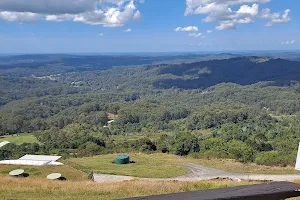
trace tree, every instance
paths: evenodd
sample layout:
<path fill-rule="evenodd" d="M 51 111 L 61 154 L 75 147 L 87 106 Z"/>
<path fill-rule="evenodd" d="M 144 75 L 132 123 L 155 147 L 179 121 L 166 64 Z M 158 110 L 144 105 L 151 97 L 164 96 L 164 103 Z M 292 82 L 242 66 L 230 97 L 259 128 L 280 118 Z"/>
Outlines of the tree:
<path fill-rule="evenodd" d="M 184 134 L 178 134 L 175 136 L 175 140 L 173 146 L 173 152 L 178 155 L 183 156 L 183 155 L 187 155 L 191 152 L 198 152 L 200 151 L 200 147 L 197 138 L 191 134 L 186 133 Z"/>

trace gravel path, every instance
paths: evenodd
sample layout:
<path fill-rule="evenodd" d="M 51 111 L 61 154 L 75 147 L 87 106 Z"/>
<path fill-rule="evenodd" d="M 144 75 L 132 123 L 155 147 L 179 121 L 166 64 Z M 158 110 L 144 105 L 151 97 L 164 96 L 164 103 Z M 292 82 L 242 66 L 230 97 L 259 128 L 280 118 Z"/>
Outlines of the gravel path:
<path fill-rule="evenodd" d="M 278 175 L 256 174 L 247 174 L 227 172 L 220 170 L 215 169 L 206 167 L 200 165 L 189 163 L 182 165 L 187 168 L 192 172 L 186 175 L 173 178 L 142 178 L 127 176 L 120 176 L 100 174 L 94 174 L 94 178 L 95 182 L 116 182 L 136 179 L 140 180 L 159 181 L 175 181 L 173 180 L 181 181 L 199 181 L 203 180 L 222 179 L 230 179 L 234 181 L 248 180 L 267 181 L 265 180 L 272 181 L 289 181 L 300 180 L 300 175 L 292 174 Z"/>

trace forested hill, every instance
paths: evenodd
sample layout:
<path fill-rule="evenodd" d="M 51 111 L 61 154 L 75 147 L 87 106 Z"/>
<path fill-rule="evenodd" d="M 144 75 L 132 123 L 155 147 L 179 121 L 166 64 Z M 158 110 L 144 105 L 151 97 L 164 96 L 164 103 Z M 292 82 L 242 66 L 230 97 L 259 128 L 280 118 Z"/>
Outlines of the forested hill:
<path fill-rule="evenodd" d="M 67 156 L 87 156 L 106 153 L 138 151 L 149 152 L 168 152 L 180 155 L 194 154 L 194 156 L 233 158 L 241 161 L 272 165 L 285 164 L 293 164 L 300 139 L 300 62 L 262 57 L 236 57 L 225 53 L 210 61 L 192 62 L 193 58 L 184 62 L 175 60 L 162 64 L 151 64 L 129 56 L 123 58 L 107 56 L 107 60 L 89 60 L 85 57 L 58 55 L 20 56 L 12 60 L 5 57 L 0 58 L 0 136 L 27 133 L 34 134 L 41 144 L 8 145 L 0 149 L 0 159 L 18 158 L 20 155 L 37 153 L 56 154 Z M 106 61 L 110 63 L 121 62 L 122 58 L 131 63 L 143 63 L 143 66 L 134 66 L 101 68 Z M 108 126 L 108 121 L 113 119 L 115 121 Z M 164 56 L 153 58 L 159 60 Z"/>
<path fill-rule="evenodd" d="M 218 60 L 198 62 L 187 64 L 168 65 L 160 68 L 159 74 L 170 74 L 174 75 L 174 77 L 161 79 L 154 82 L 154 87 L 165 88 L 169 88 L 174 87 L 187 89 L 206 88 L 215 85 L 219 83 L 228 82 L 244 85 L 248 85 L 264 81 L 272 81 L 272 85 L 289 85 L 291 81 L 300 81 L 300 63 L 295 61 L 291 61 L 280 59 L 273 59 L 254 57 L 240 57 L 238 58 L 233 58 L 226 60 Z"/>
<path fill-rule="evenodd" d="M 0 56 L 0 75 L 17 75 L 15 74 L 26 76 L 34 71 L 34 75 L 47 75 L 64 73 L 92 71 L 109 69 L 116 66 L 131 66 L 160 63 L 175 63 L 199 61 L 215 59 L 224 59 L 239 56 L 236 54 L 198 54 L 192 53 L 178 54 L 174 53 L 175 54 L 145 54 L 135 55 L 137 54 L 119 55 L 78 55 L 56 54 L 19 55 L 9 56 Z"/>
<path fill-rule="evenodd" d="M 152 94 L 172 88 L 183 89 L 197 89 L 204 90 L 215 85 L 222 83 L 234 83 L 240 85 L 249 85 L 262 82 L 264 86 L 293 86 L 298 87 L 296 83 L 300 80 L 300 62 L 281 59 L 273 59 L 261 57 L 241 57 L 219 60 L 214 60 L 198 62 L 177 64 L 162 64 L 127 67 L 118 67 L 107 69 L 98 69 L 97 65 L 88 64 L 89 71 L 79 71 L 85 65 L 79 66 L 76 64 L 69 66 L 52 64 L 53 59 L 64 59 L 65 55 L 51 55 L 45 56 L 39 55 L 33 56 L 18 56 L 16 60 L 11 60 L 7 58 L 1 58 L 7 62 L 23 63 L 31 58 L 48 64 L 37 64 L 39 68 L 24 66 L 21 64 L 11 68 L 0 68 L 0 83 L 2 87 L 0 91 L 0 107 L 12 101 L 32 97 L 55 96 L 59 96 L 79 94 L 107 92 L 137 96 Z M 52 74 L 50 73 L 58 70 L 62 74 Z M 83 57 L 81 62 L 86 63 L 87 58 Z M 135 59 L 130 56 L 126 60 Z M 75 56 L 75 60 L 81 58 Z M 114 57 L 110 57 L 112 61 Z"/>

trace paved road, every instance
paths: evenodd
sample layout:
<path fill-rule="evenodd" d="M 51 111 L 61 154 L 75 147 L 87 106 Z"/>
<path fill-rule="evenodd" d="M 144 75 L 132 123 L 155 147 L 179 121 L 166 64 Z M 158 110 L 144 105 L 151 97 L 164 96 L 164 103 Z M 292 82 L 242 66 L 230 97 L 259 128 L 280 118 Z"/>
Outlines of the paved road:
<path fill-rule="evenodd" d="M 159 179 L 155 178 L 141 178 L 126 176 L 119 176 L 100 174 L 94 174 L 94 180 L 97 182 L 115 182 L 120 181 L 137 179 L 141 180 L 158 181 L 170 181 L 174 180 L 183 181 L 196 181 L 216 179 L 218 178 L 221 179 L 230 179 L 234 181 L 249 180 L 253 180 L 262 181 L 266 180 L 273 181 L 289 181 L 300 180 L 300 175 L 294 174 L 277 175 L 255 174 L 246 174 L 227 172 L 220 170 L 215 169 L 206 167 L 200 165 L 189 163 L 182 165 L 192 171 L 188 174 L 183 176 L 172 178 L 163 178 Z"/>

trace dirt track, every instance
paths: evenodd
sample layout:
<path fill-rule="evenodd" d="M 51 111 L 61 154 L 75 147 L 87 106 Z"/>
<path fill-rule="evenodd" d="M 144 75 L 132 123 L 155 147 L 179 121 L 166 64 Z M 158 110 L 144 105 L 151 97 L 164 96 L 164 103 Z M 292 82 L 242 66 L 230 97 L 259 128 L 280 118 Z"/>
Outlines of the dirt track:
<path fill-rule="evenodd" d="M 156 180 L 167 181 L 177 180 L 180 181 L 193 181 L 208 180 L 220 178 L 227 178 L 231 179 L 235 181 L 246 180 L 258 180 L 262 181 L 266 180 L 273 181 L 289 181 L 300 180 L 300 175 L 291 174 L 277 175 L 255 174 L 246 174 L 227 172 L 211 168 L 205 167 L 200 165 L 189 163 L 182 165 L 190 170 L 190 173 L 186 175 L 173 178 L 160 178 L 162 179 L 154 178 L 142 178 L 127 176 L 120 176 L 100 174 L 95 174 L 93 179 L 97 182 L 115 182 L 129 180 L 137 179 L 141 180 L 158 181 Z"/>

